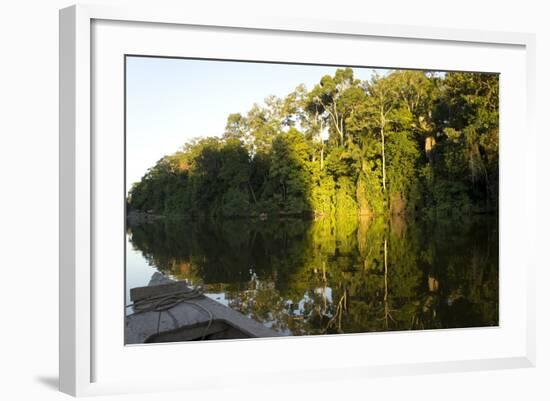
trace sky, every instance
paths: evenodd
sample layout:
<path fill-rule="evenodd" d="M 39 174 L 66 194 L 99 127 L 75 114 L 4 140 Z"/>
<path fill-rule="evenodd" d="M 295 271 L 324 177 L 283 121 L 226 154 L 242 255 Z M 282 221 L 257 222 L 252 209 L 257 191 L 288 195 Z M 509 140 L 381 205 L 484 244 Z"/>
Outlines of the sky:
<path fill-rule="evenodd" d="M 142 57 L 131 56 L 126 58 L 126 191 L 131 188 L 132 183 L 138 182 L 148 169 L 164 156 L 175 152 L 192 138 L 210 136 L 222 136 L 228 115 L 232 113 L 246 113 L 256 103 L 260 103 L 271 94 L 283 98 L 300 84 L 305 84 L 309 90 L 326 74 L 333 75 L 337 67 L 241 62 Z M 369 79 L 373 72 L 372 68 L 353 68 L 355 77 L 362 80 Z"/>

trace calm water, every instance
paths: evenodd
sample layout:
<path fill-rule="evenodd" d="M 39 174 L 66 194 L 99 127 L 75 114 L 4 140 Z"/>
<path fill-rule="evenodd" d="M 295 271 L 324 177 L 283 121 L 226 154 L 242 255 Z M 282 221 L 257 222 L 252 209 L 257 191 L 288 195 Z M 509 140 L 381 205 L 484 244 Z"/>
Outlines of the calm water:
<path fill-rule="evenodd" d="M 398 330 L 491 326 L 498 325 L 498 229 L 495 217 L 480 217 L 468 221 L 428 224 L 413 223 L 398 219 L 387 222 L 383 220 L 350 219 L 306 221 L 294 219 L 280 220 L 230 220 L 218 224 L 196 223 L 179 220 L 165 220 L 132 227 L 128 230 L 127 259 L 127 289 L 146 285 L 157 270 L 174 279 L 204 285 L 208 296 L 286 335 L 301 335 Z"/>

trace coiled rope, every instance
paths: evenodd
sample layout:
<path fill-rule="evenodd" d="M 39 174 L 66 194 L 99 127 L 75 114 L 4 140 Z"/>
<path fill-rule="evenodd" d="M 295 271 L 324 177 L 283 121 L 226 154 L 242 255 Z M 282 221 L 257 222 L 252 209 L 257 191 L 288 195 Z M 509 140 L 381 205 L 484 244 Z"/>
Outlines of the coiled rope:
<path fill-rule="evenodd" d="M 157 312 L 159 313 L 157 325 L 157 335 L 160 334 L 160 322 L 162 312 L 166 311 L 184 302 L 194 307 L 200 311 L 206 312 L 208 319 L 208 323 L 203 332 L 201 339 L 204 339 L 213 322 L 213 315 L 207 308 L 192 300 L 196 299 L 204 295 L 204 289 L 200 286 L 196 286 L 195 288 L 187 290 L 182 290 L 141 299 L 133 303 L 126 306 L 127 307 L 133 307 L 134 314 L 149 312 Z"/>

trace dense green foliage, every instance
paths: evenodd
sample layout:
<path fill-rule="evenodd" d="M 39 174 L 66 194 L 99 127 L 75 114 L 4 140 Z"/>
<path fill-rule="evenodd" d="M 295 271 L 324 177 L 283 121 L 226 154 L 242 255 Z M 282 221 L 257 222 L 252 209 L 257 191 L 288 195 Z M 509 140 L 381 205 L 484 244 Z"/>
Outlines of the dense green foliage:
<path fill-rule="evenodd" d="M 375 75 L 366 82 L 355 79 L 351 68 L 337 70 L 334 76 L 325 76 L 309 91 L 302 85 L 283 99 L 268 97 L 263 105 L 254 105 L 246 115 L 229 114 L 224 136 L 202 138 L 186 144 L 181 150 L 158 161 L 130 191 L 128 201 L 131 209 L 164 215 L 228 217 L 268 214 L 287 215 L 311 214 L 340 217 L 347 215 L 409 215 L 435 217 L 498 211 L 498 74 L 448 72 L 444 74 L 416 71 L 394 71 L 384 75 Z"/>

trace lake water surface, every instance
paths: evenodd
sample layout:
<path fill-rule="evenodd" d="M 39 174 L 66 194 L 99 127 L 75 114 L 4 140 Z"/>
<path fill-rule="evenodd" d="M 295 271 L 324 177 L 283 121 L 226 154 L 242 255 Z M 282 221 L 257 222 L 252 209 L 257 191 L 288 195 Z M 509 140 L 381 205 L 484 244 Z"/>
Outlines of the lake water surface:
<path fill-rule="evenodd" d="M 217 223 L 194 222 L 166 219 L 130 227 L 127 234 L 127 302 L 129 289 L 147 285 L 155 271 L 175 280 L 185 280 L 191 285 L 203 284 L 208 296 L 286 335 L 304 335 L 420 329 L 493 326 L 498 325 L 498 226 L 496 216 L 483 216 L 459 221 L 433 224 L 406 221 L 398 218 L 392 220 L 351 218 L 308 220 L 293 219 L 259 220 L 230 220 Z"/>

